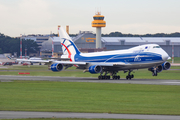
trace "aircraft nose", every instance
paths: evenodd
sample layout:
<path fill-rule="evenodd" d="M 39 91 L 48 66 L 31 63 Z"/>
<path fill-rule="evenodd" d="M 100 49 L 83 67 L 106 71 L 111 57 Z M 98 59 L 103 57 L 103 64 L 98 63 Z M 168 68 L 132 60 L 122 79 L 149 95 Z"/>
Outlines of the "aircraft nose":
<path fill-rule="evenodd" d="M 162 55 L 162 57 L 163 61 L 164 61 L 168 60 L 169 56 L 165 51 L 164 51 Z"/>

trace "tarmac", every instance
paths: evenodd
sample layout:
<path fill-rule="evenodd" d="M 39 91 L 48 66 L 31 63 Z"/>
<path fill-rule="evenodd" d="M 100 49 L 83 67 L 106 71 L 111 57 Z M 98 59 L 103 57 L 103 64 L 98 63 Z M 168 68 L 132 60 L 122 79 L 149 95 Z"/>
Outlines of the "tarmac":
<path fill-rule="evenodd" d="M 150 115 L 126 114 L 118 114 L 100 113 L 75 113 L 57 112 L 33 112 L 15 111 L 0 111 L 0 119 L 9 119 L 26 118 L 103 118 L 108 119 L 106 118 L 119 119 L 135 119 L 158 120 L 180 120 L 180 116 L 164 115 Z"/>
<path fill-rule="evenodd" d="M 114 83 L 123 84 L 121 83 L 130 84 L 145 84 L 162 85 L 180 85 L 180 80 L 168 80 L 152 79 L 135 79 L 127 80 L 124 78 L 123 80 L 123 78 L 119 80 L 112 80 L 114 79 L 108 80 L 98 80 L 97 78 L 81 77 L 59 77 L 55 76 L 57 77 L 51 76 L 28 76 L 24 75 L 20 76 L 6 75 L 0 75 L 0 81 L 3 82 L 10 82 L 14 80 L 27 80 L 38 81 L 36 80 L 41 81 L 53 81 L 70 82 L 85 82 L 102 83 Z"/>

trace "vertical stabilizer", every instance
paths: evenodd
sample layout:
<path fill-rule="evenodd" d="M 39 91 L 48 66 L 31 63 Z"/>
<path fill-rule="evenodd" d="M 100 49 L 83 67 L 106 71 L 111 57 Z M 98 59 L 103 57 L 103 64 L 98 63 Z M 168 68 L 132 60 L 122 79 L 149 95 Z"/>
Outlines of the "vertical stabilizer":
<path fill-rule="evenodd" d="M 80 52 L 72 40 L 66 32 L 62 27 L 58 27 L 59 34 L 60 40 L 62 47 L 63 54 L 65 55 L 72 56 L 70 55 L 80 54 Z"/>

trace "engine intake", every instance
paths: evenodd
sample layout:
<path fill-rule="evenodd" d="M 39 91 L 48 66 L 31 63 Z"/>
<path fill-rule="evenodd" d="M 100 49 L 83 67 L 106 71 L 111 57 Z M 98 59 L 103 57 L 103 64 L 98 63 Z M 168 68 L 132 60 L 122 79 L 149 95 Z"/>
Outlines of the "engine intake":
<path fill-rule="evenodd" d="M 170 69 L 171 65 L 169 62 L 166 62 L 162 64 L 163 68 L 163 70 L 167 70 Z"/>
<path fill-rule="evenodd" d="M 102 67 L 98 65 L 94 65 L 89 67 L 89 72 L 93 74 L 100 73 L 102 71 Z"/>
<path fill-rule="evenodd" d="M 51 65 L 51 70 L 55 72 L 62 71 L 63 69 L 63 65 L 59 63 L 55 63 Z"/>

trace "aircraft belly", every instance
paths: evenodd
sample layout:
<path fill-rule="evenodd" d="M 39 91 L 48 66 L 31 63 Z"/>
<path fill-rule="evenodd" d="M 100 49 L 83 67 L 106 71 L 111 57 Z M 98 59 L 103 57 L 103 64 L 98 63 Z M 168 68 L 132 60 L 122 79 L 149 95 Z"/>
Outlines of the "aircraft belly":
<path fill-rule="evenodd" d="M 157 66 L 163 64 L 162 60 L 161 62 L 147 63 L 141 64 L 143 63 L 133 64 L 124 65 L 120 66 L 122 65 L 118 66 L 114 66 L 110 67 L 112 66 L 108 67 L 104 67 L 106 71 L 107 70 L 115 70 L 119 71 L 124 70 L 136 69 L 151 68 L 155 66 Z"/>

